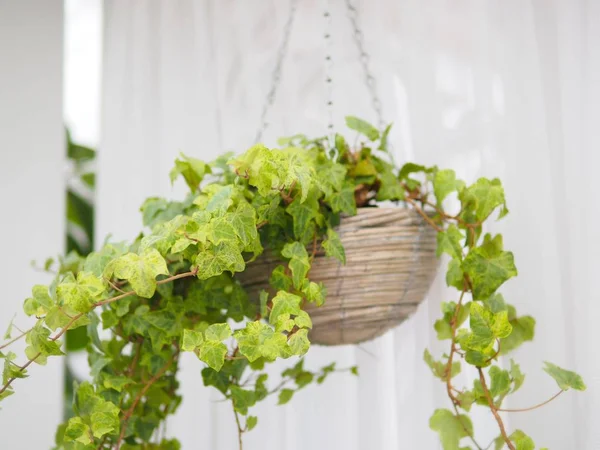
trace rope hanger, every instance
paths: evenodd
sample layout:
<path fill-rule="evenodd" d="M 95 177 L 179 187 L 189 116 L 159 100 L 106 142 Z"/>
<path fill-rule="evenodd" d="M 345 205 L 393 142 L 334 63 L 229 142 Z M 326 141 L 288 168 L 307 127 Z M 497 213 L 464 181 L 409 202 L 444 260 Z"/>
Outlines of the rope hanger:
<path fill-rule="evenodd" d="M 281 80 L 282 67 L 288 52 L 290 37 L 296 14 L 299 0 L 290 0 L 289 14 L 283 32 L 283 38 L 277 52 L 276 63 L 271 76 L 271 84 L 263 106 L 255 139 L 256 143 L 260 142 L 268 125 L 267 116 L 275 100 Z M 381 101 L 377 93 L 375 78 L 370 69 L 370 56 L 364 47 L 364 35 L 359 25 L 357 8 L 353 5 L 353 0 L 345 0 L 346 9 L 352 28 L 354 41 L 359 54 L 359 59 L 363 72 L 365 85 L 370 95 L 372 106 L 376 114 L 378 127 L 382 129 L 386 126 L 383 118 Z M 326 106 L 329 115 L 328 130 L 329 135 L 333 133 L 333 80 L 331 76 L 333 65 L 333 59 L 331 55 L 331 46 L 332 38 L 331 34 L 332 22 L 330 8 L 331 0 L 327 0 L 327 7 L 323 14 L 326 24 L 324 36 L 326 52 L 325 59 L 325 81 L 327 95 Z"/>

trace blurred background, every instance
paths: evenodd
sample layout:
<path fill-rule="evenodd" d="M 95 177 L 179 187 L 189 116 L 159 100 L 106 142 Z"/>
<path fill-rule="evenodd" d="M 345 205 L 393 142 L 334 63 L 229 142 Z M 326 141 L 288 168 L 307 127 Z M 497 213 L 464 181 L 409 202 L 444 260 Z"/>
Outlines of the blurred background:
<path fill-rule="evenodd" d="M 20 307 L 33 285 L 50 279 L 42 270 L 46 258 L 75 250 L 82 254 L 101 244 L 109 233 L 116 239 L 132 239 L 141 229 L 140 204 L 148 196 L 179 197 L 183 192 L 171 186 L 167 173 L 179 151 L 208 161 L 224 150 L 243 151 L 254 142 L 287 23 L 291 23 L 289 46 L 282 59 L 280 80 L 263 140 L 272 146 L 279 135 L 325 133 L 330 113 L 338 129 L 349 114 L 377 122 L 371 103 L 371 88 L 381 99 L 384 120 L 395 123 L 390 137 L 399 163 L 410 161 L 452 169 L 470 182 L 483 175 L 503 179 L 511 215 L 494 225 L 515 255 L 519 276 L 503 288 L 504 296 L 522 312 L 537 318 L 536 339 L 515 352 L 527 377 L 524 388 L 510 400 L 509 409 L 539 403 L 556 391 L 555 382 L 541 370 L 546 359 L 581 373 L 589 387 L 586 393 L 565 395 L 534 413 L 506 416 L 509 429 L 525 428 L 536 442 L 554 449 L 600 449 L 600 358 L 596 355 L 600 334 L 600 296 L 596 276 L 600 254 L 599 224 L 600 103 L 600 2 L 585 0 L 355 0 L 360 36 L 354 29 L 344 0 L 0 0 L 0 233 L 3 251 L 0 273 L 3 288 L 0 323 L 26 323 Z M 337 360 L 341 366 L 360 365 L 360 378 L 339 376 L 325 386 L 311 387 L 288 406 L 262 405 L 257 413 L 270 429 L 258 427 L 246 437 L 247 449 L 276 450 L 287 440 L 286 449 L 378 450 L 439 448 L 437 436 L 427 428 L 432 409 L 448 406 L 446 394 L 421 360 L 425 346 L 441 354 L 432 325 L 448 293 L 441 275 L 416 315 L 396 329 L 365 345 L 312 349 L 306 361 L 311 368 Z M 50 449 L 55 428 L 69 409 L 71 381 L 88 377 L 84 336 L 70 334 L 67 339 L 68 359 L 51 360 L 47 368 L 34 367 L 28 381 L 0 410 L 2 450 Z M 188 449 L 235 449 L 234 417 L 215 393 L 201 385 L 200 362 L 188 353 L 181 376 L 184 402 L 167 430 Z M 486 443 L 497 434 L 490 416 L 483 408 L 475 423 Z M 365 83 L 356 37 L 367 52 L 375 84 Z"/>

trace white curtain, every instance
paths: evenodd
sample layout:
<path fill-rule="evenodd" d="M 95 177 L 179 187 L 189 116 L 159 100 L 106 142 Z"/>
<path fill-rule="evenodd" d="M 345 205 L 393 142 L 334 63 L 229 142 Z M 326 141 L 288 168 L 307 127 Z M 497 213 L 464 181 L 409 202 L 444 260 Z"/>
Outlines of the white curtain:
<path fill-rule="evenodd" d="M 520 275 L 501 290 L 519 312 L 537 317 L 537 338 L 514 354 L 528 375 L 525 386 L 509 407 L 531 406 L 556 393 L 556 384 L 541 370 L 544 359 L 580 372 L 589 384 L 587 393 L 567 393 L 543 409 L 505 417 L 510 429 L 524 428 L 539 445 L 555 450 L 600 449 L 600 362 L 593 345 L 599 341 L 600 296 L 593 280 L 600 256 L 598 233 L 600 180 L 595 174 L 600 164 L 600 128 L 596 123 L 600 113 L 600 3 L 582 0 L 511 0 L 486 1 L 358 0 L 359 17 L 386 120 L 394 122 L 393 143 L 399 159 L 455 169 L 459 175 L 472 182 L 479 176 L 500 177 L 505 183 L 511 214 L 493 228 L 504 233 L 506 247 L 514 251 Z M 106 0 L 103 104 L 98 189 L 98 236 L 111 233 L 115 239 L 134 237 L 142 224 L 137 209 L 146 196 L 178 196 L 184 188 L 169 185 L 168 172 L 179 150 L 207 160 L 225 150 L 244 151 L 253 141 L 289 8 L 288 0 L 164 0 L 160 1 Z M 434 381 L 421 359 L 425 346 L 439 355 L 446 348 L 436 342 L 431 323 L 439 316 L 439 303 L 453 298 L 440 275 L 417 314 L 393 332 L 359 347 L 313 348 L 306 361 L 311 368 L 336 360 L 340 366 L 360 365 L 360 378 L 339 374 L 321 386 L 308 388 L 283 408 L 270 403 L 258 407 L 259 426 L 245 437 L 247 450 L 310 449 L 353 450 L 438 449 L 437 437 L 427 427 L 433 409 L 450 406 L 439 382 Z M 374 119 L 343 1 L 300 0 L 278 94 L 270 116 L 265 142 L 273 145 L 276 137 L 300 132 L 323 134 L 327 124 L 324 33 L 331 33 L 333 64 L 333 109 L 337 128 L 342 129 L 344 114 Z M 200 362 L 188 357 L 181 378 L 185 400 L 169 431 L 182 440 L 184 449 L 229 450 L 237 447 L 232 411 L 213 391 L 201 387 Z M 498 433 L 488 411 L 475 412 L 478 440 L 485 446 Z M 331 12 L 332 26 L 326 32 L 324 10 Z M 470 375 L 460 379 L 470 385 Z"/>

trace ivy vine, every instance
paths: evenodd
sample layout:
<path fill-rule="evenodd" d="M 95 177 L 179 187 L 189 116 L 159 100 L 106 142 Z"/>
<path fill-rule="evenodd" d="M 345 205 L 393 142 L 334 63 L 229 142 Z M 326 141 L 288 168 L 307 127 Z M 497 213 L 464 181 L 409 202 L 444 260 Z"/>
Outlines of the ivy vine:
<path fill-rule="evenodd" d="M 448 353 L 436 360 L 427 350 L 423 357 L 435 376 L 445 384 L 452 409 L 436 409 L 429 426 L 438 433 L 445 450 L 483 448 L 477 441 L 468 414 L 474 404 L 488 408 L 498 423 L 499 437 L 490 445 L 515 450 L 534 449 L 533 441 L 519 429 L 509 434 L 499 413 L 505 398 L 522 386 L 525 377 L 514 360 L 505 369 L 499 359 L 533 337 L 535 321 L 531 316 L 519 316 L 496 290 L 517 273 L 512 253 L 503 249 L 502 235 L 483 234 L 483 226 L 497 211 L 500 218 L 508 213 L 501 181 L 482 178 L 469 186 L 457 179 L 453 171 L 407 163 L 398 171 L 388 155 L 387 140 L 390 126 L 381 131 L 357 118 L 349 117 L 346 124 L 366 140 L 352 147 L 341 135 L 312 139 L 299 135 L 280 140 L 280 149 L 256 145 L 241 155 L 226 154 L 209 164 L 181 154 L 170 174 L 172 182 L 183 177 L 191 192 L 180 202 L 151 197 L 140 207 L 147 230 L 130 243 L 109 242 L 86 257 L 68 258 L 53 267 L 57 275 L 49 286 L 35 285 L 23 311 L 36 320 L 31 328 L 21 332 L 12 322 L 0 347 L 4 365 L 0 400 L 14 393 L 15 380 L 27 377 L 31 364 L 44 365 L 48 357 L 63 355 L 59 339 L 69 330 L 86 327 L 89 340 L 87 351 L 93 381 L 75 385 L 74 416 L 58 428 L 56 450 L 120 449 L 125 450 L 179 450 L 178 440 L 165 438 L 164 422 L 180 405 L 177 374 L 181 352 L 193 352 L 206 366 L 202 371 L 203 383 L 220 391 L 231 404 L 239 438 L 258 425 L 258 418 L 250 413 L 253 406 L 274 394 L 283 405 L 299 390 L 312 383 L 323 383 L 333 372 L 346 371 L 358 375 L 357 367 L 338 369 L 334 363 L 314 372 L 305 369 L 302 357 L 309 350 L 312 322 L 303 305 L 326 302 L 326 287 L 310 280 L 310 268 L 320 245 L 327 256 L 346 262 L 343 245 L 335 230 L 344 215 L 355 215 L 358 207 L 369 207 L 385 201 L 402 202 L 438 231 L 438 254 L 450 257 L 445 281 L 458 290 L 457 301 L 442 303 L 442 317 L 433 325 L 439 339 L 449 341 Z M 265 251 L 282 259 L 270 278 L 271 292 L 262 291 L 258 299 L 251 299 L 235 277 Z M 580 376 L 547 362 L 545 369 L 557 382 L 561 391 L 586 389 Z M 264 365 L 287 358 L 298 358 L 271 387 Z M 472 388 L 459 388 L 451 382 L 464 365 L 478 374 Z M 23 337 L 27 342 L 24 362 L 6 348 Z M 458 208 L 444 208 L 451 196 Z"/>

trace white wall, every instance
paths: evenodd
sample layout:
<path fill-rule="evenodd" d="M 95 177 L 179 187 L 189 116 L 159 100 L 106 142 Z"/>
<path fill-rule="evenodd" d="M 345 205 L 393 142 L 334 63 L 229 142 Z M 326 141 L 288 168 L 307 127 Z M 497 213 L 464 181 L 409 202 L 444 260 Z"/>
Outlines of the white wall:
<path fill-rule="evenodd" d="M 21 312 L 22 301 L 29 295 L 32 284 L 48 282 L 48 277 L 32 269 L 29 262 L 34 259 L 39 261 L 63 251 L 64 217 L 64 138 L 62 108 L 63 3 L 59 0 L 0 0 L 0 236 L 2 251 L 0 262 L 0 283 L 2 287 L 0 310 L 0 325 L 3 333 L 14 313 L 19 312 L 16 322 L 20 327 L 27 327 L 29 322 Z M 62 417 L 62 360 L 54 357 L 45 368 L 34 364 L 30 369 L 30 378 L 14 382 L 16 394 L 2 402 L 0 413 L 1 448 L 8 450 L 33 450 L 50 448 L 54 438 L 55 429 Z M 23 347 L 21 343 L 14 346 L 22 354 Z"/>

